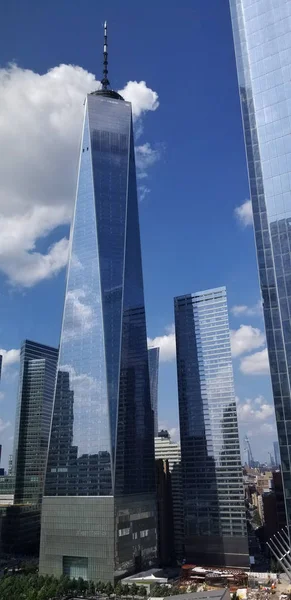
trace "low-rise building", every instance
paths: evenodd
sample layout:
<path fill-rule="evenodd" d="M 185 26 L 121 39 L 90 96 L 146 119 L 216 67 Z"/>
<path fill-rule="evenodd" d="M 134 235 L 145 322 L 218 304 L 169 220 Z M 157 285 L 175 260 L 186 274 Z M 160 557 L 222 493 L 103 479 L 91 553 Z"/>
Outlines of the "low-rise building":
<path fill-rule="evenodd" d="M 163 570 L 159 569 L 151 569 L 146 571 L 135 574 L 131 576 L 126 577 L 121 580 L 121 585 L 127 585 L 131 586 L 134 584 L 138 586 L 144 586 L 146 589 L 148 594 L 150 594 L 153 588 L 158 585 L 164 585 L 168 583 L 168 577 L 165 575 Z"/>
<path fill-rule="evenodd" d="M 171 596 L 171 600 L 230 600 L 230 593 L 228 587 L 223 589 L 218 589 L 206 591 L 182 594 Z M 150 599 L 153 600 L 153 597 Z"/>

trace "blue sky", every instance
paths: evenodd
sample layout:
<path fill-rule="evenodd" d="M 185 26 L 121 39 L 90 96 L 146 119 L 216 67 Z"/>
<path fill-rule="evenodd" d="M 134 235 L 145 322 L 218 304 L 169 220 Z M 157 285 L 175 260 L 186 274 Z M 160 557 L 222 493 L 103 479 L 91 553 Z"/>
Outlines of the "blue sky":
<path fill-rule="evenodd" d="M 83 97 L 95 87 L 93 74 L 100 79 L 103 20 L 107 19 L 109 28 L 109 77 L 113 88 L 123 91 L 133 103 L 139 169 L 140 213 L 148 334 L 151 339 L 159 338 L 162 360 L 160 370 L 159 403 L 160 424 L 178 433 L 178 411 L 173 322 L 173 296 L 223 285 L 227 286 L 232 334 L 235 379 L 241 434 L 249 434 L 255 456 L 265 461 L 276 437 L 264 337 L 250 207 L 246 202 L 249 195 L 230 17 L 228 3 L 185 0 L 181 3 L 120 1 L 112 0 L 108 3 L 56 1 L 41 3 L 31 0 L 21 3 L 12 0 L 1 5 L 0 68 L 0 143 L 3 157 L 0 168 L 0 348 L 4 349 L 5 366 L 0 391 L 0 441 L 3 445 L 4 465 L 11 450 L 17 392 L 18 350 L 24 338 L 58 346 L 64 293 L 67 239 L 74 194 Z"/>

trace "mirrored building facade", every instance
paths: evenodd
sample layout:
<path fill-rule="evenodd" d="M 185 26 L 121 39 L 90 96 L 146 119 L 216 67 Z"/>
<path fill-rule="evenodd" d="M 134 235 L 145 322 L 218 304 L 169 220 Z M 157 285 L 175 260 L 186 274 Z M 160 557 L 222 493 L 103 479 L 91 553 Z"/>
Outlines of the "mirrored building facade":
<path fill-rule="evenodd" d="M 15 504 L 27 504 L 40 506 L 42 499 L 50 428 L 55 385 L 58 356 L 58 349 L 38 343 L 26 339 L 21 346 L 20 361 L 20 370 L 15 432 L 14 450 Z"/>
<path fill-rule="evenodd" d="M 7 481 L 14 494 L 13 505 L 8 507 L 2 522 L 2 537 L 3 551 L 9 553 L 38 554 L 40 539 L 40 521 L 49 438 L 52 413 L 58 356 L 58 349 L 29 340 L 25 340 L 21 346 L 19 382 L 15 426 L 13 467 L 9 466 Z"/>
<path fill-rule="evenodd" d="M 155 438 L 158 434 L 158 388 L 159 366 L 159 347 L 148 348 L 149 369 L 150 387 L 151 400 L 152 408 L 154 416 L 154 432 Z"/>
<path fill-rule="evenodd" d="M 42 522 L 40 573 L 65 574 L 86 579 L 112 581 L 120 576 L 149 566 L 154 563 L 156 555 L 156 528 L 153 413 L 151 405 L 138 209 L 131 105 L 115 92 L 105 89 L 88 95 L 86 99 L 75 211 L 71 232 L 70 251 L 56 390 L 48 459 Z"/>
<path fill-rule="evenodd" d="M 279 442 L 285 496 L 287 519 L 290 530 L 291 518 L 291 294 L 291 6 L 288 0 L 230 0 L 231 12 L 242 114 L 246 147 L 259 273 L 262 294 L 267 341 Z"/>
<path fill-rule="evenodd" d="M 181 448 L 184 500 L 185 556 L 187 562 L 198 564 L 236 566 L 249 567 L 249 561 L 241 461 L 229 331 L 226 289 L 221 288 L 175 298 L 175 319 Z"/>

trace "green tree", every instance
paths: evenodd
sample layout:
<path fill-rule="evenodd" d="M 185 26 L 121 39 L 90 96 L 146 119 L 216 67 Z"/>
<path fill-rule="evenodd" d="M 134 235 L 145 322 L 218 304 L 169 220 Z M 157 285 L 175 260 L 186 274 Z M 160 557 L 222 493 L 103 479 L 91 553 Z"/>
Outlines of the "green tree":
<path fill-rule="evenodd" d="M 55 598 L 57 594 L 58 584 L 57 582 L 51 582 L 47 588 L 47 599 L 51 599 Z"/>
<path fill-rule="evenodd" d="M 133 597 L 137 595 L 139 591 L 139 588 L 136 583 L 134 583 L 131 585 L 130 592 Z"/>
<path fill-rule="evenodd" d="M 84 584 L 84 579 L 81 577 L 79 577 L 77 581 L 76 589 L 79 594 L 83 593 L 85 587 Z"/>
<path fill-rule="evenodd" d="M 102 581 L 99 580 L 96 584 L 96 591 L 102 593 L 104 591 L 105 585 Z"/>
<path fill-rule="evenodd" d="M 119 580 L 115 586 L 114 591 L 115 595 L 119 597 L 122 595 L 122 586 Z"/>
<path fill-rule="evenodd" d="M 29 589 L 26 595 L 27 600 L 38 600 L 38 594 L 36 589 Z"/>
<path fill-rule="evenodd" d="M 154 586 L 151 591 L 151 596 L 158 597 L 162 597 L 162 590 L 160 585 L 158 584 Z"/>
<path fill-rule="evenodd" d="M 122 584 L 122 595 L 124 596 L 128 596 L 130 591 L 129 585 L 128 584 L 124 584 L 123 586 Z"/>
<path fill-rule="evenodd" d="M 105 591 L 105 594 L 109 597 L 113 592 L 114 591 L 113 586 L 111 583 L 112 582 L 108 582 L 105 586 L 104 593 Z"/>
<path fill-rule="evenodd" d="M 139 595 L 143 597 L 146 597 L 147 595 L 147 590 L 145 586 L 143 585 L 142 584 L 139 588 Z"/>
<path fill-rule="evenodd" d="M 37 600 L 48 600 L 49 597 L 47 593 L 47 588 L 43 587 L 38 591 L 37 598 Z"/>
<path fill-rule="evenodd" d="M 94 595 L 95 593 L 95 585 L 93 581 L 89 581 L 88 588 L 88 590 L 89 594 Z"/>

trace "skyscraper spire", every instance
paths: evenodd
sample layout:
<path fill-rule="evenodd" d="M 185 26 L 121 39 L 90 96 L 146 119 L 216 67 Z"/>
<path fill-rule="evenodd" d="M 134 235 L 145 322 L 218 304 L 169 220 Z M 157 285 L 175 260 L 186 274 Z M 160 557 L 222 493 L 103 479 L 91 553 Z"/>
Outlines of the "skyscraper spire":
<path fill-rule="evenodd" d="M 110 83 L 108 79 L 108 62 L 107 41 L 107 23 L 105 20 L 104 27 L 104 38 L 103 59 L 103 78 L 101 81 L 102 86 L 102 90 L 107 90 L 110 85 Z"/>

